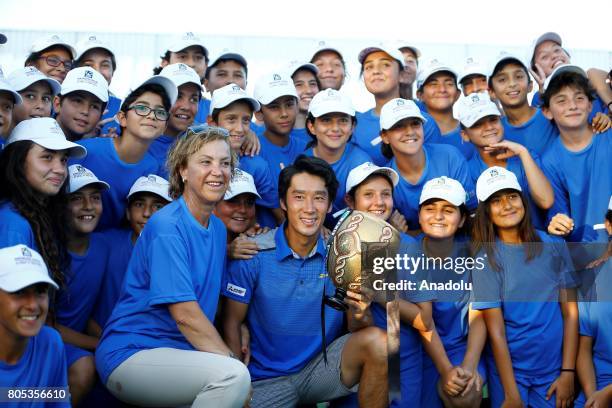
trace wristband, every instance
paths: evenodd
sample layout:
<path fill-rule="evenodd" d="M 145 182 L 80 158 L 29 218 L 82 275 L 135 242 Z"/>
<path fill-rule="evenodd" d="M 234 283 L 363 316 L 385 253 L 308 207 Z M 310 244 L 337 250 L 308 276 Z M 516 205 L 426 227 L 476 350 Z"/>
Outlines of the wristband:
<path fill-rule="evenodd" d="M 573 369 L 561 368 L 561 370 L 559 371 L 564 372 L 570 372 L 575 373 L 576 371 L 576 369 Z"/>

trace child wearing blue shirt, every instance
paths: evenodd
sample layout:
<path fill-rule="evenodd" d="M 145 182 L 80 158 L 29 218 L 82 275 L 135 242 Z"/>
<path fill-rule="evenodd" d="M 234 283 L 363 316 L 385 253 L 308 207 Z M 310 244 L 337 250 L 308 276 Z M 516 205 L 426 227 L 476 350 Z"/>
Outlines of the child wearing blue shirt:
<path fill-rule="evenodd" d="M 562 65 L 555 69 L 545 83 L 542 109 L 547 118 L 554 121 L 560 132 L 560 136 L 552 145 L 542 159 L 544 173 L 548 176 L 555 194 L 555 202 L 549 212 L 549 233 L 563 237 L 572 242 L 596 241 L 602 239 L 592 227 L 600 222 L 601 214 L 605 212 L 606 202 L 612 193 L 612 129 L 596 136 L 587 121 L 592 99 L 586 75 L 580 67 L 569 65 Z"/>
<path fill-rule="evenodd" d="M 501 167 L 493 167 L 484 171 L 477 181 L 477 195 L 480 202 L 476 213 L 472 235 L 475 256 L 486 258 L 484 269 L 474 271 L 472 275 L 475 298 L 472 308 L 482 311 L 489 337 L 490 349 L 486 354 L 489 391 L 493 407 L 509 404 L 542 407 L 564 406 L 573 402 L 576 358 L 578 342 L 578 314 L 572 261 L 564 241 L 536 230 L 530 220 L 531 216 L 522 189 L 513 173 Z"/>
<path fill-rule="evenodd" d="M 154 76 L 145 81 L 127 96 L 117 116 L 122 130 L 121 138 L 98 138 L 82 140 L 80 144 L 88 148 L 90 153 L 85 159 L 74 161 L 95 173 L 99 179 L 108 183 L 111 187 L 102 196 L 104 211 L 97 228 L 99 230 L 118 227 L 125 213 L 125 198 L 134 182 L 141 176 L 158 173 L 159 164 L 148 152 L 150 145 L 164 132 L 169 115 L 169 110 L 176 100 L 177 88 L 171 80 L 162 76 Z"/>
<path fill-rule="evenodd" d="M 306 63 L 292 62 L 289 66 L 288 71 L 293 81 L 298 97 L 298 112 L 292 134 L 297 136 L 309 142 L 309 137 L 306 130 L 306 119 L 308 115 L 308 109 L 313 97 L 321 90 L 319 80 L 317 76 L 318 72 L 317 66 L 311 63 Z"/>
<path fill-rule="evenodd" d="M 51 288 L 58 289 L 58 285 L 48 276 L 48 271 L 42 258 L 36 251 L 24 245 L 17 245 L 0 249 L 0 382 L 5 389 L 3 405 L 12 408 L 27 406 L 34 406 L 70 408 L 70 403 L 64 347 L 58 333 L 50 327 L 45 326 L 49 305 L 49 293 Z M 24 391 L 23 388 L 32 388 L 39 390 L 48 387 L 56 388 L 52 393 L 53 398 L 42 402 L 40 397 L 30 400 L 25 400 L 17 396 L 11 399 L 11 391 Z"/>
<path fill-rule="evenodd" d="M 349 143 L 355 127 L 355 112 L 348 97 L 336 90 L 330 89 L 317 93 L 311 101 L 306 122 L 307 130 L 311 140 L 305 154 L 323 159 L 331 166 L 339 182 L 339 186 L 336 198 L 332 205 L 332 215 L 346 207 L 344 199 L 346 182 L 350 171 L 356 167 L 372 160 L 366 153 L 354 144 Z M 326 226 L 331 229 L 335 223 L 335 218 L 331 215 L 326 218 Z"/>
<path fill-rule="evenodd" d="M 391 161 L 389 166 L 400 174 L 400 181 L 395 189 L 394 200 L 395 206 L 406 219 L 409 231 L 418 229 L 418 207 L 417 203 L 424 183 L 435 177 L 446 176 L 459 181 L 465 187 L 468 194 L 467 206 L 470 210 L 475 208 L 475 199 L 473 191 L 473 184 L 470 177 L 466 160 L 456 148 L 452 146 L 439 144 L 424 144 L 423 124 L 426 120 L 414 102 L 397 98 L 386 103 L 381 112 L 380 133 L 383 143 L 382 147 L 384 155 Z"/>
<path fill-rule="evenodd" d="M 101 198 L 102 191 L 109 188 L 108 184 L 99 180 L 92 172 L 80 165 L 73 165 L 69 167 L 69 179 L 67 205 L 65 210 L 67 247 L 71 258 L 70 271 L 66 273 L 65 286 L 59 291 L 56 303 L 56 317 L 57 327 L 66 346 L 66 355 L 68 370 L 68 379 L 73 402 L 76 406 L 83 400 L 92 388 L 95 377 L 95 367 L 92 352 L 97 346 L 98 336 L 86 333 L 96 298 L 101 288 L 106 262 L 110 254 L 107 246 L 101 235 L 92 233 L 96 227 L 103 209 Z"/>
<path fill-rule="evenodd" d="M 514 142 L 504 140 L 504 129 L 502 125 L 499 110 L 486 93 L 472 94 L 456 103 L 454 108 L 456 116 L 461 122 L 461 134 L 466 142 L 470 142 L 477 148 L 477 153 L 468 163 L 472 179 L 474 183 L 486 168 L 497 166 L 506 168 L 516 175 L 523 190 L 530 192 L 528 196 L 532 213 L 534 217 L 533 221 L 536 228 L 545 230 L 546 222 L 546 215 L 544 211 L 549 209 L 553 205 L 554 195 L 550 183 L 540 168 L 540 157 L 535 153 L 531 153 L 523 146 Z"/>
<path fill-rule="evenodd" d="M 389 101 L 400 96 L 400 76 L 404 66 L 404 60 L 399 50 L 393 48 L 379 47 L 369 47 L 362 50 L 358 57 L 365 86 L 368 91 L 375 96 L 376 106 L 368 111 L 356 113 L 357 125 L 351 142 L 356 144 L 368 154 L 378 166 L 385 166 L 389 160 L 382 153 L 380 147 L 381 140 L 379 136 L 381 108 Z M 438 139 L 440 132 L 435 120 L 428 120 L 424 122 L 425 136 L 426 141 Z M 429 115 L 426 114 L 427 120 Z"/>

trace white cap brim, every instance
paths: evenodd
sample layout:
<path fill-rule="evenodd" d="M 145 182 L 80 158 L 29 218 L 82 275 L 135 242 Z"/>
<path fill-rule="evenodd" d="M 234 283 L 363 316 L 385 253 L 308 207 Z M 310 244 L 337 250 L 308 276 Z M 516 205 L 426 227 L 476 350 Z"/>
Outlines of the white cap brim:
<path fill-rule="evenodd" d="M 22 103 L 22 98 L 20 94 L 11 87 L 9 83 L 7 83 L 3 80 L 0 80 L 0 91 L 4 91 L 10 93 L 13 97 L 15 106 L 16 105 L 18 105 Z"/>
<path fill-rule="evenodd" d="M 388 167 L 377 167 L 379 168 L 374 168 L 370 171 L 362 173 L 359 177 L 352 180 L 347 179 L 346 188 L 347 193 L 351 191 L 355 187 L 361 184 L 365 180 L 372 175 L 376 174 L 380 174 L 388 177 L 392 182 L 394 188 L 399 182 L 399 176 L 397 172 L 393 169 Z"/>
<path fill-rule="evenodd" d="M 18 291 L 29 286 L 39 283 L 46 283 L 50 285 L 56 289 L 59 289 L 58 285 L 48 276 L 44 276 L 38 269 L 31 270 L 27 269 L 25 270 L 21 270 L 18 277 L 12 276 L 11 278 L 12 282 L 3 282 L 0 284 L 0 288 L 6 292 L 13 293 Z"/>
<path fill-rule="evenodd" d="M 373 47 L 367 47 L 362 50 L 361 51 L 358 56 L 358 61 L 362 66 L 368 55 L 374 52 L 383 52 L 389 55 L 393 59 L 399 62 L 401 68 L 405 68 L 405 64 L 403 56 L 399 50 L 394 48 L 380 47 L 375 46 Z"/>
<path fill-rule="evenodd" d="M 587 79 L 588 79 L 588 75 L 583 69 L 578 66 L 569 64 L 563 64 L 565 65 L 560 65 L 556 67 L 546 79 L 543 85 L 543 92 L 548 88 L 550 84 L 556 77 L 562 73 L 567 72 L 572 72 L 580 75 Z"/>
<path fill-rule="evenodd" d="M 85 147 L 75 143 L 69 141 L 56 138 L 36 138 L 33 142 L 47 149 L 55 151 L 68 150 L 70 157 L 79 158 L 86 157 L 87 151 Z M 7 144 L 11 144 L 8 141 Z"/>
<path fill-rule="evenodd" d="M 178 95 L 178 91 L 177 87 L 172 80 L 164 76 L 156 75 L 149 78 L 140 84 L 136 89 L 146 85 L 155 84 L 160 85 L 165 91 L 167 95 L 170 100 L 170 106 L 173 106 L 176 102 Z"/>

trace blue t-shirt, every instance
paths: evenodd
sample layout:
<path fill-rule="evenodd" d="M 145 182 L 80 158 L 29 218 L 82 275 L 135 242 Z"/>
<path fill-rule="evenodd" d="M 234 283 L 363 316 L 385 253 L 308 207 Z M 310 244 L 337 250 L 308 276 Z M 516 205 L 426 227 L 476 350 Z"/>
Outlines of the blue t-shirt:
<path fill-rule="evenodd" d="M 548 119 L 544 116 L 540 109 L 537 109 L 534 115 L 523 124 L 515 126 L 509 123 L 507 117 L 502 117 L 502 122 L 504 129 L 504 138 L 511 141 L 521 144 L 530 150 L 542 155 L 552 145 L 554 141 L 558 139 L 559 132 L 556 126 Z"/>
<path fill-rule="evenodd" d="M 565 238 L 569 241 L 574 242 L 595 241 L 602 238 L 592 227 L 601 223 L 607 210 L 607 205 L 612 194 L 612 129 L 600 134 L 594 135 L 591 143 L 581 151 L 575 152 L 569 151 L 558 137 L 542 158 L 542 169 L 552 185 L 555 197 L 554 204 L 548 212 L 549 220 L 558 213 L 564 213 L 574 220 L 574 230 Z"/>
<path fill-rule="evenodd" d="M 110 188 L 102 192 L 102 201 L 104 210 L 97 228 L 98 231 L 118 227 L 125 214 L 128 193 L 133 184 L 139 177 L 157 173 L 159 166 L 155 158 L 147 152 L 138 163 L 129 164 L 124 162 L 120 159 L 114 146 L 112 138 L 94 138 L 77 141 L 87 149 L 87 156 L 80 159 L 72 159 L 70 164 L 80 164 L 90 170 L 100 179 L 108 183 Z"/>
<path fill-rule="evenodd" d="M 260 156 L 267 161 L 274 181 L 274 185 L 278 187 L 278 180 L 281 169 L 281 164 L 286 167 L 292 164 L 296 158 L 306 150 L 306 143 L 301 139 L 294 137 L 290 134 L 288 142 L 285 146 L 278 146 L 270 142 L 263 133 L 265 131 L 265 127 L 260 135 L 258 135 L 261 145 L 261 149 Z"/>
<path fill-rule="evenodd" d="M 102 115 L 101 120 L 110 118 L 114 118 L 120 109 L 122 102 L 122 100 L 113 95 L 109 93 L 109 99 L 106 108 L 106 113 Z M 115 119 L 105 124 L 101 130 L 102 135 L 108 134 L 111 128 L 116 129 L 116 134 L 119 135 L 121 134 L 121 129 L 119 124 L 115 117 Z"/>
<path fill-rule="evenodd" d="M 347 143 L 344 151 L 340 159 L 330 165 L 335 173 L 337 179 L 339 183 L 335 200 L 332 206 L 332 210 L 328 217 L 333 216 L 334 213 L 347 207 L 344 199 L 346 192 L 346 181 L 351 170 L 364 163 L 372 160 L 369 155 L 357 146 L 350 143 Z M 314 152 L 312 147 L 304 152 L 308 156 L 314 157 Z"/>
<path fill-rule="evenodd" d="M 104 327 L 113 310 L 116 303 L 119 298 L 121 287 L 134 246 L 131 241 L 132 229 L 110 229 L 103 232 L 102 235 L 106 242 L 109 248 L 109 252 L 113 256 L 109 256 L 105 265 L 106 269 L 102 283 L 93 312 L 93 319 L 102 327 Z"/>
<path fill-rule="evenodd" d="M 87 329 L 87 323 L 91 317 L 95 302 L 101 288 L 107 260 L 110 256 L 109 248 L 100 233 L 92 233 L 90 237 L 89 247 L 84 255 L 70 253 L 71 261 L 70 273 L 65 273 L 66 287 L 61 289 L 58 294 L 56 316 L 59 323 L 81 333 Z"/>
<path fill-rule="evenodd" d="M 232 300 L 249 305 L 246 320 L 250 329 L 251 343 L 251 360 L 248 367 L 253 381 L 289 375 L 300 371 L 308 362 L 322 351 L 321 320 L 321 305 L 323 293 L 333 295 L 334 287 L 327 274 L 325 264 L 325 246 L 321 237 L 318 241 L 315 252 L 305 259 L 296 256 L 288 245 L 285 235 L 285 225 L 277 229 L 275 236 L 276 249 L 261 251 L 251 259 L 230 262 L 223 284 L 223 295 Z M 343 313 L 327 307 L 325 313 L 326 340 L 328 345 L 341 334 Z"/>
<path fill-rule="evenodd" d="M 546 230 L 546 211 L 538 208 L 531 196 L 527 177 L 522 162 L 518 156 L 513 156 L 506 160 L 506 169 L 515 174 L 521 187 L 523 193 L 525 193 L 530 205 L 531 216 L 536 229 Z M 478 152 L 468 161 L 468 165 L 473 183 L 476 185 L 477 180 L 484 170 L 488 168 L 487 164 L 483 160 Z M 538 166 L 538 167 L 542 168 L 542 164 L 539 155 L 531 150 L 529 153 Z"/>
<path fill-rule="evenodd" d="M 119 299 L 106 325 L 96 352 L 96 366 L 104 384 L 116 367 L 138 351 L 162 347 L 190 350 L 195 350 L 180 331 L 167 306 L 176 303 L 196 301 L 210 322 L 214 322 L 219 296 L 226 255 L 226 230 L 222 222 L 214 215 L 210 215 L 208 227 L 204 227 L 193 217 L 182 196 L 156 212 L 148 222 L 136 244 L 126 272 Z"/>
<path fill-rule="evenodd" d="M 471 306 L 476 310 L 495 308 L 501 308 L 504 319 L 507 342 L 515 374 L 525 377 L 544 376 L 560 372 L 562 357 L 563 321 L 559 302 L 559 289 L 577 286 L 572 263 L 566 244 L 563 240 L 540 231 L 536 231 L 543 242 L 539 244 L 542 252 L 530 261 L 526 261 L 526 249 L 521 245 L 513 245 L 497 242 L 496 260 L 501 270 L 491 268 L 488 257 L 483 270 L 473 272 L 472 276 L 475 302 Z M 494 361 L 489 349 L 486 356 L 489 361 Z M 486 258 L 483 251 L 477 256 Z"/>
<path fill-rule="evenodd" d="M 579 319 L 580 335 L 591 337 L 593 342 L 593 361 L 598 389 L 612 383 L 612 302 L 579 302 Z"/>
<path fill-rule="evenodd" d="M 37 335 L 30 338 L 24 353 L 15 365 L 10 365 L 0 360 L 0 383 L 2 387 L 13 388 L 31 387 L 39 389 L 45 387 L 63 387 L 68 396 L 68 385 L 66 359 L 64 345 L 58 332 L 47 326 L 43 326 Z M 21 408 L 25 406 L 44 407 L 59 407 L 70 408 L 71 404 L 67 402 L 43 403 L 3 402 L 2 407 Z"/>
<path fill-rule="evenodd" d="M 307 144 L 312 141 L 313 141 L 313 139 L 307 132 L 306 128 L 293 128 L 291 132 L 291 136 L 299 139 Z"/>
<path fill-rule="evenodd" d="M 256 204 L 268 208 L 279 208 L 278 186 L 275 182 L 270 168 L 267 161 L 260 156 L 243 156 L 239 158 L 239 168 L 253 176 L 254 181 L 257 191 L 261 197 L 261 199 L 257 199 Z"/>
<path fill-rule="evenodd" d="M 356 113 L 357 125 L 353 133 L 351 140 L 352 143 L 357 145 L 371 157 L 376 165 L 381 166 L 385 166 L 389 160 L 383 155 L 381 150 L 380 129 L 380 117 L 376 115 L 373 108 L 368 111 Z M 438 140 L 440 137 L 440 131 L 434 119 L 427 113 L 421 110 L 423 115 L 427 120 L 423 125 L 424 135 L 424 142 L 427 143 L 433 140 Z"/>
<path fill-rule="evenodd" d="M 455 147 L 462 153 L 466 160 L 470 160 L 477 152 L 477 148 L 469 141 L 464 141 L 461 135 L 461 128 L 459 124 L 455 129 L 448 133 L 442 134 L 435 138 L 428 140 L 428 143 L 432 143 L 445 144 L 451 145 Z"/>
<path fill-rule="evenodd" d="M 388 165 L 400 174 L 400 179 L 398 184 L 394 189 L 393 199 L 394 201 L 394 206 L 406 218 L 409 230 L 414 230 L 420 228 L 418 221 L 418 215 L 419 201 L 422 189 L 424 185 L 427 181 L 437 177 L 446 176 L 455 179 L 461 183 L 468 195 L 467 206 L 470 210 L 477 206 L 474 189 L 474 185 L 471 178 L 466 160 L 456 148 L 452 146 L 439 144 L 424 144 L 423 149 L 425 156 L 425 167 L 421 176 L 417 183 L 413 184 L 406 180 L 401 174 L 397 165 L 396 158 L 393 158 Z"/>
<path fill-rule="evenodd" d="M 210 113 L 210 110 L 211 100 L 202 97 L 199 102 L 198 107 L 197 113 L 194 119 L 194 124 L 206 124 L 207 122 L 207 118 Z"/>
<path fill-rule="evenodd" d="M 17 210 L 11 202 L 7 201 L 0 202 L 0 248 L 10 247 L 19 244 L 23 244 L 34 250 L 38 251 L 36 241 L 31 227 L 29 223 Z"/>
<path fill-rule="evenodd" d="M 149 147 L 148 153 L 156 159 L 158 164 L 158 171 L 155 173 L 167 180 L 168 178 L 168 172 L 166 166 L 166 161 L 168 153 L 170 149 L 173 145 L 176 140 L 176 137 L 165 135 L 163 135 L 153 141 Z"/>

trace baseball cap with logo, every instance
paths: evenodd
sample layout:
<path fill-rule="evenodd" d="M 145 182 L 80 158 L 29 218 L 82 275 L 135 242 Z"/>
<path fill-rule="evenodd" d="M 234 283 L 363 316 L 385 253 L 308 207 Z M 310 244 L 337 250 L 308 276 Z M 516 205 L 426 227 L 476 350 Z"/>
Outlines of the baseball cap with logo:
<path fill-rule="evenodd" d="M 219 62 L 226 61 L 237 61 L 248 73 L 248 66 L 246 58 L 239 53 L 225 49 L 217 58 L 213 60 L 211 64 L 209 64 L 208 69 L 215 67 Z"/>
<path fill-rule="evenodd" d="M 479 201 L 482 202 L 486 201 L 490 196 L 499 191 L 506 189 L 511 189 L 519 191 L 522 191 L 520 184 L 518 182 L 516 175 L 512 172 L 504 168 L 497 166 L 493 166 L 482 172 L 477 181 L 476 186 L 476 194 Z"/>
<path fill-rule="evenodd" d="M 260 105 L 258 101 L 247 94 L 245 90 L 244 90 L 234 83 L 231 83 L 218 89 L 213 92 L 210 107 L 210 115 L 216 109 L 222 109 L 239 100 L 243 100 L 250 104 L 254 112 L 260 110 Z"/>
<path fill-rule="evenodd" d="M 465 97 L 460 98 L 453 106 L 453 116 L 462 123 L 465 127 L 470 128 L 479 120 L 484 117 L 493 115 L 497 116 L 501 116 L 499 110 L 494 102 L 492 102 L 487 92 L 482 92 L 480 93 L 473 93 Z"/>
<path fill-rule="evenodd" d="M 159 75 L 155 75 L 150 77 L 134 88 L 131 92 L 143 86 L 153 84 L 159 85 L 163 88 L 167 95 L 170 101 L 170 106 L 173 106 L 176 102 L 178 95 L 178 90 L 173 80 L 165 76 Z"/>
<path fill-rule="evenodd" d="M 83 91 L 91 93 L 104 103 L 108 102 L 109 97 L 108 88 L 108 84 L 105 78 L 96 70 L 90 67 L 80 67 L 70 70 L 67 74 L 61 86 L 61 90 L 60 94 L 63 96 L 76 91 Z"/>
<path fill-rule="evenodd" d="M 35 118 L 22 121 L 14 128 L 6 142 L 5 147 L 13 143 L 26 140 L 31 141 L 47 149 L 55 151 L 64 150 L 68 150 L 71 157 L 81 158 L 86 156 L 87 152 L 86 148 L 73 142 L 68 141 L 56 120 L 52 118 Z"/>
<path fill-rule="evenodd" d="M 436 178 L 427 181 L 423 187 L 419 201 L 419 205 L 431 199 L 443 199 L 458 207 L 466 203 L 466 197 L 467 195 L 465 190 L 460 182 L 454 179 L 444 176 Z"/>
<path fill-rule="evenodd" d="M 16 292 L 31 285 L 39 283 L 47 283 L 57 289 L 60 287 L 49 277 L 48 270 L 40 254 L 34 250 L 22 244 L 17 245 L 0 249 L 0 289 L 7 292 L 12 293 Z"/>
<path fill-rule="evenodd" d="M 39 81 L 44 81 L 48 83 L 51 89 L 53 95 L 59 94 L 61 90 L 61 84 L 56 80 L 45 75 L 33 66 L 25 66 L 14 71 L 6 78 L 16 91 L 22 91 L 31 85 Z"/>
<path fill-rule="evenodd" d="M 167 50 L 173 52 L 179 52 L 189 47 L 194 46 L 198 46 L 202 48 L 205 58 L 208 59 L 209 53 L 207 49 L 203 44 L 199 37 L 192 32 L 186 32 L 180 36 L 173 39 Z"/>
<path fill-rule="evenodd" d="M 376 52 L 383 52 L 387 54 L 399 63 L 401 68 L 405 67 L 404 59 L 401 53 L 398 48 L 392 47 L 385 44 L 380 44 L 377 46 L 372 46 L 362 49 L 358 55 L 358 62 L 362 65 L 369 54 Z"/>
<path fill-rule="evenodd" d="M 240 169 L 236 168 L 233 173 L 231 181 L 229 186 L 224 196 L 224 200 L 229 200 L 241 194 L 248 193 L 253 194 L 259 198 L 261 198 L 256 189 L 253 177 L 248 173 Z"/>
<path fill-rule="evenodd" d="M 490 78 L 494 76 L 497 72 L 500 64 L 507 61 L 511 61 L 516 63 L 524 68 L 525 72 L 529 72 L 527 68 L 521 59 L 517 56 L 513 54 L 509 53 L 505 51 L 501 51 L 496 57 L 493 61 L 490 68 L 488 77 Z"/>
<path fill-rule="evenodd" d="M 546 32 L 533 41 L 529 49 L 529 53 L 527 56 L 527 62 L 529 63 L 530 67 L 535 68 L 535 53 L 537 48 L 543 43 L 547 41 L 551 41 L 557 44 L 563 48 L 562 40 L 560 35 L 554 32 Z"/>
<path fill-rule="evenodd" d="M 20 94 L 15 90 L 12 84 L 3 77 L 0 77 L 0 91 L 4 91 L 10 93 L 13 98 L 14 102 L 15 105 L 20 104 L 22 103 L 22 99 Z"/>
<path fill-rule="evenodd" d="M 472 57 L 467 57 L 465 64 L 461 73 L 457 79 L 458 83 L 460 83 L 469 76 L 474 75 L 481 75 L 487 77 L 488 73 L 488 68 L 478 60 Z"/>
<path fill-rule="evenodd" d="M 318 67 L 312 63 L 300 61 L 291 61 L 287 68 L 287 72 L 291 78 L 296 74 L 297 71 L 302 70 L 307 70 L 313 73 L 313 75 L 317 76 L 319 72 Z"/>
<path fill-rule="evenodd" d="M 420 110 L 414 101 L 400 98 L 394 98 L 383 105 L 380 116 L 380 130 L 386 130 L 390 129 L 398 122 L 407 118 L 417 118 L 426 123 L 426 119 L 422 114 Z"/>
<path fill-rule="evenodd" d="M 73 60 L 76 56 L 76 51 L 72 45 L 57 35 L 49 35 L 47 36 L 39 37 L 32 45 L 30 49 L 30 53 L 40 52 L 45 50 L 53 46 L 62 46 L 66 48 L 70 53 Z"/>
<path fill-rule="evenodd" d="M 543 85 L 543 90 L 544 92 L 559 74 L 566 72 L 572 72 L 584 77 L 588 79 L 587 73 L 583 69 L 578 66 L 569 64 L 564 64 L 556 67 L 546 79 Z"/>
<path fill-rule="evenodd" d="M 68 167 L 69 176 L 69 180 L 68 193 L 73 193 L 77 191 L 86 186 L 94 184 L 101 188 L 101 189 L 105 190 L 110 188 L 109 184 L 105 182 L 98 179 L 93 172 L 81 165 L 72 165 Z"/>
<path fill-rule="evenodd" d="M 114 57 L 115 55 L 111 48 L 104 42 L 98 38 L 94 35 L 91 35 L 80 40 L 76 45 L 76 55 L 75 59 L 80 59 L 84 54 L 93 49 L 97 49 L 97 48 L 105 50 Z"/>
<path fill-rule="evenodd" d="M 308 111 L 316 118 L 329 113 L 344 113 L 350 116 L 355 116 L 355 111 L 349 97 L 343 93 L 330 88 L 319 92 L 312 98 L 309 106 Z"/>
<path fill-rule="evenodd" d="M 325 41 L 318 41 L 314 51 L 310 60 L 311 63 L 313 63 L 318 55 L 323 52 L 331 52 L 335 53 L 339 56 L 342 61 L 343 57 L 343 56 L 339 49 L 339 47 L 337 47 Z"/>
<path fill-rule="evenodd" d="M 402 52 L 405 50 L 409 50 L 416 58 L 416 59 L 420 58 L 422 54 L 418 48 L 412 45 L 406 45 L 403 41 L 398 48 L 399 51 Z"/>
<path fill-rule="evenodd" d="M 256 84 L 254 91 L 254 98 L 259 101 L 260 104 L 267 105 L 274 101 L 274 100 L 283 96 L 292 96 L 296 98 L 298 97 L 297 92 L 292 80 L 288 75 L 277 72 L 270 73 L 262 77 Z"/>
<path fill-rule="evenodd" d="M 133 195 L 137 193 L 144 192 L 152 193 L 159 196 L 165 200 L 170 202 L 173 201 L 169 194 L 169 190 L 170 186 L 169 182 L 165 179 L 159 176 L 152 174 L 147 175 L 149 176 L 143 176 L 138 178 L 131 187 L 127 197 L 129 199 Z"/>
<path fill-rule="evenodd" d="M 419 71 L 417 75 L 417 88 L 420 89 L 427 81 L 430 77 L 437 73 L 442 72 L 447 72 L 451 74 L 456 80 L 458 76 L 456 72 L 453 68 L 437 59 L 432 59 L 425 64 Z"/>
<path fill-rule="evenodd" d="M 187 83 L 194 83 L 201 91 L 201 84 L 199 75 L 192 68 L 185 64 L 181 63 L 176 63 L 165 66 L 161 71 L 159 75 L 168 78 L 173 81 L 173 82 L 177 88 Z"/>
<path fill-rule="evenodd" d="M 392 182 L 394 187 L 399 183 L 399 176 L 396 171 L 388 167 L 380 167 L 371 162 L 365 162 L 351 170 L 348 175 L 346 183 L 346 192 L 350 192 L 355 187 L 362 183 L 368 177 L 373 174 L 381 174 L 387 176 Z"/>

